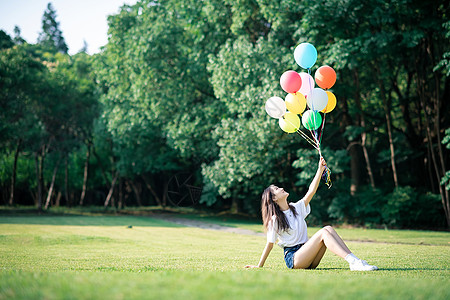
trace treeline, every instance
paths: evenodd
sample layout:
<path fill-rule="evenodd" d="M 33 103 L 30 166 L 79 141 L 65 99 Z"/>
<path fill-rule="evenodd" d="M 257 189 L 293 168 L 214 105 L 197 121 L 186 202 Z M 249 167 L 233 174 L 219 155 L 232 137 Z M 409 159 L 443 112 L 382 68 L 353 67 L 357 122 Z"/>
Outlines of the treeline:
<path fill-rule="evenodd" d="M 448 149 L 450 137 L 449 103 L 450 93 L 450 10 L 445 1 L 386 0 L 270 1 L 167 0 L 163 1 L 140 1 L 135 5 L 122 7 L 120 13 L 109 17 L 108 43 L 101 53 L 90 56 L 83 51 L 75 55 L 68 54 L 53 8 L 49 6 L 43 18 L 43 27 L 38 43 L 32 45 L 23 40 L 18 29 L 14 38 L 0 31 L 0 118 L 1 154 L 0 183 L 4 205 L 34 204 L 40 209 L 60 205 L 149 206 L 194 205 L 237 212 L 258 213 L 262 190 L 273 182 L 290 191 L 292 200 L 304 194 L 317 167 L 318 153 L 297 135 L 284 133 L 264 111 L 265 101 L 272 96 L 286 97 L 279 86 L 279 78 L 285 70 L 302 71 L 293 60 L 293 49 L 301 42 L 311 42 L 320 53 L 315 68 L 327 64 L 336 70 L 338 79 L 333 91 L 337 98 L 337 108 L 327 116 L 322 143 L 323 153 L 332 172 L 333 187 L 321 187 L 315 199 L 310 221 L 319 224 L 331 221 L 375 226 L 379 225 L 415 228 L 443 228 L 450 224 Z M 44 24 L 53 24 L 49 30 Z"/>

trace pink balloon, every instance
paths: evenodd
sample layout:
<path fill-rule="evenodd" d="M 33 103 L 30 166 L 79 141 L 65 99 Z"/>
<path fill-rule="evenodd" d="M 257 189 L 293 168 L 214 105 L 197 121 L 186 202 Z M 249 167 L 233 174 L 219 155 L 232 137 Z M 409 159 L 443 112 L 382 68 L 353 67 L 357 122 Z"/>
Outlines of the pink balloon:
<path fill-rule="evenodd" d="M 302 85 L 302 80 L 299 74 L 292 70 L 290 70 L 283 73 L 280 79 L 280 84 L 284 91 L 288 93 L 294 93 L 300 90 L 300 89 Z"/>
<path fill-rule="evenodd" d="M 300 75 L 302 81 L 302 85 L 299 91 L 299 92 L 305 96 L 307 96 L 315 86 L 315 82 L 312 76 L 307 73 L 303 72 L 302 72 L 298 75 Z"/>

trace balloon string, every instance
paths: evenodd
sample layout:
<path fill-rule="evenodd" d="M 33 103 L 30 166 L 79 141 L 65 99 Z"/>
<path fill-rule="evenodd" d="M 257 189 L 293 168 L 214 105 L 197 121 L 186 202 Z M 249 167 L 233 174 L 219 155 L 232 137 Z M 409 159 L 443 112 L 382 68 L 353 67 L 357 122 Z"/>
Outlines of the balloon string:
<path fill-rule="evenodd" d="M 308 135 L 298 128 L 297 128 L 296 132 L 315 148 L 318 152 L 320 157 L 323 157 L 321 151 L 320 146 L 320 142 L 319 140 L 321 136 L 321 133 L 318 140 L 317 134 L 317 130 L 312 131 L 311 129 L 310 131 L 313 138 L 313 139 L 308 136 Z M 323 174 L 322 173 L 322 178 L 329 189 L 332 185 L 331 176 L 331 171 L 326 165 L 326 168 Z M 293 127 L 297 127 L 291 122 L 286 118 L 282 118 L 287 122 L 290 123 Z M 323 131 L 324 124 L 322 124 L 321 130 Z M 322 121 L 325 122 L 325 120 Z"/>
<path fill-rule="evenodd" d="M 311 86 L 311 78 L 313 77 L 309 76 L 308 77 L 308 88 L 310 89 L 310 93 L 312 97 L 313 89 Z M 314 112 L 314 104 L 312 100 L 310 102 L 312 107 L 311 108 Z M 310 76 L 311 71 L 310 73 L 310 69 L 308 69 L 308 73 Z M 307 98 L 307 95 L 306 96 Z"/>
<path fill-rule="evenodd" d="M 317 143 L 305 133 L 299 129 L 298 128 L 297 132 L 310 142 L 316 149 L 317 147 Z"/>
<path fill-rule="evenodd" d="M 323 133 L 324 129 L 325 122 L 326 118 L 326 113 L 324 113 L 324 117 L 322 123 L 320 131 L 319 139 L 319 143 L 321 143 Z"/>
<path fill-rule="evenodd" d="M 316 140 L 314 140 L 309 137 L 302 131 L 298 128 L 297 128 L 296 132 L 302 137 L 309 143 L 317 150 L 319 151 L 318 147 L 317 149 L 317 144 Z M 295 128 L 298 127 L 288 120 L 289 119 L 284 118 L 282 119 L 287 122 L 292 126 Z"/>
<path fill-rule="evenodd" d="M 318 149 L 316 143 L 309 137 L 303 132 L 299 129 L 298 128 L 297 133 L 313 146 L 317 151 Z"/>
<path fill-rule="evenodd" d="M 317 134 L 316 130 L 313 130 L 309 129 L 310 132 L 312 137 L 313 137 L 314 140 L 316 145 L 317 145 L 317 148 L 320 148 L 320 144 L 317 139 Z"/>

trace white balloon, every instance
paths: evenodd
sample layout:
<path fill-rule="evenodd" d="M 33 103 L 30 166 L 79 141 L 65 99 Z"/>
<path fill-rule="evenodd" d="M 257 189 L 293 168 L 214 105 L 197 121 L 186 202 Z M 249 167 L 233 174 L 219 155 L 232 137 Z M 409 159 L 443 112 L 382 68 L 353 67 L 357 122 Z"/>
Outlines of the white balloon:
<path fill-rule="evenodd" d="M 328 100 L 328 96 L 326 92 L 323 89 L 319 88 L 315 88 L 308 94 L 307 99 L 307 104 L 309 108 L 315 111 L 320 111 L 327 107 Z"/>
<path fill-rule="evenodd" d="M 283 99 L 279 97 L 275 96 L 270 98 L 266 101 L 265 108 L 267 114 L 273 118 L 279 119 L 280 118 L 286 113 L 286 105 Z"/>
<path fill-rule="evenodd" d="M 308 95 L 315 85 L 315 82 L 312 76 L 307 73 L 303 72 L 299 73 L 299 74 L 301 78 L 302 82 L 301 88 L 300 88 L 299 92 L 306 96 L 307 95 Z"/>

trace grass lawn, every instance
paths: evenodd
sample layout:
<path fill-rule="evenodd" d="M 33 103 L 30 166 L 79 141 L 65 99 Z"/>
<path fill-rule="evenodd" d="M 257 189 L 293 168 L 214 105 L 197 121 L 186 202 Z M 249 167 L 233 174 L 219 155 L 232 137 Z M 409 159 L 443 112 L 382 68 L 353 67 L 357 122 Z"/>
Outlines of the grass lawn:
<path fill-rule="evenodd" d="M 179 226 L 164 221 L 142 216 L 57 216 L 15 215 L 10 213 L 0 216 L 0 299 L 213 299 L 265 299 L 271 297 L 291 298 L 340 299 L 450 299 L 450 232 L 438 232 L 343 229 L 336 230 L 346 239 L 351 240 L 348 244 L 355 254 L 380 268 L 377 272 L 350 272 L 345 261 L 328 252 L 317 270 L 290 270 L 285 267 L 281 247 L 274 248 L 263 269 L 242 269 L 247 264 L 257 264 L 265 243 L 264 237 L 243 235 Z M 243 222 L 212 219 L 208 221 L 245 228 L 261 230 L 260 225 Z M 359 242 L 355 240 L 369 240 L 373 242 Z M 318 229 L 312 228 L 310 234 Z"/>

